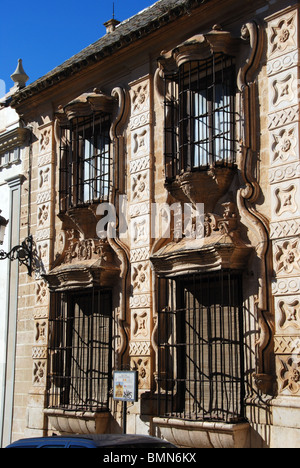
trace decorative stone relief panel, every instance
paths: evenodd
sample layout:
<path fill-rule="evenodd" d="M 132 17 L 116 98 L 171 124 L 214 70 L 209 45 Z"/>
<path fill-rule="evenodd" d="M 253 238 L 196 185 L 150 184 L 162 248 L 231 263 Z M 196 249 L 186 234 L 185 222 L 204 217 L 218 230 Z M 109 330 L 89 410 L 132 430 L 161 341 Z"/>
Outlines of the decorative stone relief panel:
<path fill-rule="evenodd" d="M 271 223 L 271 236 L 270 234 L 271 239 L 277 239 L 287 237 L 292 237 L 298 235 L 300 235 L 300 218 L 296 219 L 294 219 L 275 222 Z"/>
<path fill-rule="evenodd" d="M 131 323 L 129 351 L 131 358 L 131 367 L 139 371 L 139 388 L 145 390 L 151 388 L 151 370 L 152 366 L 151 355 L 151 319 L 152 315 L 151 304 L 151 295 L 152 291 L 151 282 L 151 271 L 149 258 L 151 246 L 151 172 L 152 163 L 151 144 L 152 117 L 151 108 L 151 78 L 147 76 L 131 84 L 131 109 L 130 126 L 131 134 L 130 139 L 131 143 L 130 166 L 130 192 L 129 217 L 131 252 L 130 251 L 132 295 L 130 299 L 131 317 Z"/>
<path fill-rule="evenodd" d="M 279 111 L 274 113 L 274 112 L 270 113 L 268 117 L 268 129 L 270 130 L 282 127 L 286 125 L 289 125 L 299 120 L 299 107 L 298 105 L 296 106 L 294 105 L 286 109 L 282 109 Z"/>
<path fill-rule="evenodd" d="M 293 71 L 295 72 L 291 71 L 288 73 L 285 72 L 277 75 L 272 81 L 271 85 L 272 93 L 271 91 L 270 110 L 273 108 L 287 107 L 293 103 L 297 97 L 297 68 Z"/>
<path fill-rule="evenodd" d="M 291 357 L 285 356 L 281 356 L 278 358 L 279 364 L 279 375 L 280 393 L 288 395 L 300 395 L 300 359 L 295 356 L 299 356 L 299 350 L 296 355 Z"/>
<path fill-rule="evenodd" d="M 45 280 L 41 280 L 36 282 L 36 305 L 40 306 L 44 306 L 48 304 L 49 298 L 49 293 L 48 286 Z"/>
<path fill-rule="evenodd" d="M 280 55 L 284 53 L 288 53 L 292 49 L 297 48 L 297 11 L 295 12 L 287 13 L 284 17 L 275 19 L 269 23 L 269 57 L 272 58 L 275 56 Z"/>
<path fill-rule="evenodd" d="M 145 293 L 147 294 L 137 295 L 133 295 L 130 299 L 130 308 L 139 308 L 150 307 L 151 305 L 152 300 L 151 299 L 151 293 Z M 300 289 L 300 284 L 299 287 Z"/>
<path fill-rule="evenodd" d="M 275 278 L 272 283 L 272 291 L 274 296 L 280 296 L 285 295 L 296 294 L 300 293 L 300 278 Z"/>
<path fill-rule="evenodd" d="M 277 167 L 270 171 L 270 183 L 272 184 L 280 182 L 284 180 L 294 179 L 295 178 L 300 176 L 300 162 L 296 162 L 285 166 Z"/>
<path fill-rule="evenodd" d="M 268 58 L 267 69 L 270 90 L 269 103 L 270 159 L 269 180 L 270 184 L 272 209 L 271 214 L 271 238 L 273 242 L 273 255 L 274 277 L 272 287 L 275 304 L 276 329 L 274 342 L 279 393 L 288 396 L 300 395 L 300 237 L 300 162 L 299 139 L 299 94 L 298 87 L 299 47 L 299 33 L 298 29 L 299 13 L 298 7 L 291 7 L 267 19 L 268 23 Z"/>
<path fill-rule="evenodd" d="M 273 60 L 270 60 L 267 65 L 267 72 L 268 76 L 270 76 L 284 71 L 297 65 L 299 59 L 298 55 L 298 51 L 293 51 L 288 54 L 283 55 L 278 57 Z"/>
<path fill-rule="evenodd" d="M 133 293 L 136 294 L 147 292 L 150 290 L 150 265 L 149 261 L 141 263 L 135 264 L 134 263 L 132 270 L 132 279 Z"/>
<path fill-rule="evenodd" d="M 276 242 L 274 245 L 274 249 L 275 271 L 278 277 L 281 275 L 286 276 L 291 274 L 297 276 L 300 272 L 300 238 L 291 239 L 280 242 Z"/>
<path fill-rule="evenodd" d="M 50 207 L 50 203 L 44 203 L 38 206 L 37 223 L 38 229 L 43 229 L 49 226 L 50 224 L 50 212 L 51 208 Z"/>
<path fill-rule="evenodd" d="M 132 364 L 134 369 L 138 371 L 138 384 L 140 389 L 145 390 L 149 389 L 151 385 L 151 358 L 150 356 L 148 357 L 132 357 Z"/>
<path fill-rule="evenodd" d="M 49 308 L 50 297 L 48 283 L 40 276 L 48 271 L 51 263 L 51 241 L 53 237 L 53 227 L 52 216 L 55 193 L 52 186 L 54 165 L 54 147 L 53 124 L 49 123 L 40 127 L 38 136 L 39 140 L 39 153 L 37 157 L 38 167 L 37 192 L 36 205 L 37 203 L 37 221 L 36 219 L 37 230 L 35 236 L 35 246 L 37 255 L 39 259 L 39 271 L 36 272 L 35 310 L 34 317 L 34 345 L 32 350 L 33 366 L 33 388 L 37 387 L 46 388 L 47 365 L 48 328 Z M 36 394 L 40 395 L 40 388 Z"/>
<path fill-rule="evenodd" d="M 133 336 L 135 340 L 145 340 L 145 338 L 149 336 L 150 325 L 149 322 L 149 310 L 132 310 L 131 315 L 131 336 Z"/>
<path fill-rule="evenodd" d="M 35 360 L 33 366 L 33 386 L 44 387 L 46 386 L 47 363 L 46 356 L 45 355 L 44 360 Z"/>
<path fill-rule="evenodd" d="M 40 140 L 40 153 L 44 153 L 48 151 L 51 151 L 51 147 L 52 129 L 50 128 L 45 128 L 45 129 L 41 131 Z"/>
<path fill-rule="evenodd" d="M 294 180 L 287 183 L 283 183 L 275 185 L 272 190 L 273 194 L 272 200 L 273 212 L 273 221 L 277 218 L 282 219 L 283 217 L 286 218 L 296 217 L 300 216 L 300 208 L 298 204 L 300 200 L 300 178 Z M 284 168 L 283 173 L 285 174 Z"/>
<path fill-rule="evenodd" d="M 149 246 L 150 232 L 150 223 L 149 216 L 143 216 L 145 215 L 137 217 L 136 217 L 132 219 L 130 223 L 131 227 L 131 239 L 133 240 L 134 246 L 139 247 L 144 247 Z"/>
<path fill-rule="evenodd" d="M 271 134 L 271 153 L 272 157 L 271 164 L 273 166 L 278 165 L 285 164 L 289 162 L 298 161 L 297 149 L 298 137 L 299 135 L 298 126 L 293 125 L 283 129 L 279 129 Z"/>
<path fill-rule="evenodd" d="M 300 330 L 300 296 L 289 296 L 288 298 L 282 297 L 277 297 L 275 303 L 277 312 L 278 320 L 278 329 L 285 331 L 288 329 L 293 331 Z"/>
<path fill-rule="evenodd" d="M 38 186 L 40 191 L 43 191 L 51 189 L 51 166 L 47 165 L 47 166 L 39 168 L 39 184 Z"/>
<path fill-rule="evenodd" d="M 132 134 L 132 157 L 134 158 L 138 158 L 146 153 L 149 153 L 150 149 L 150 133 L 148 128 L 142 127 L 141 129 L 139 128 L 135 130 Z"/>

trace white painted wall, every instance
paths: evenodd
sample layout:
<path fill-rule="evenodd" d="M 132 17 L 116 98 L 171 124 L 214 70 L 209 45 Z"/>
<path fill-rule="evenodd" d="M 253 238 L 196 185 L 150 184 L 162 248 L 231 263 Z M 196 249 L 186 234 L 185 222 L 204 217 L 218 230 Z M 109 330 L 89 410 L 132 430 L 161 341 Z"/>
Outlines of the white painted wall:
<path fill-rule="evenodd" d="M 8 270 L 9 264 L 8 260 L 0 260 L 0 445 L 1 445 L 3 426 L 3 409 L 6 381 L 5 377 L 6 365 L 7 335 L 8 325 L 8 301 L 9 285 Z M 1 215 L 10 220 L 12 215 L 11 198 L 11 190 L 6 181 L 18 175 L 22 172 L 22 164 L 20 163 L 14 163 L 6 167 L 0 167 L 0 205 Z M 4 136 L 5 133 L 19 127 L 19 116 L 12 108 L 2 108 L 0 111 L 0 137 Z M 0 250 L 7 252 L 11 250 L 10 239 L 11 225 L 8 223 L 4 240 L 4 244 L 0 246 Z M 22 160 L 22 151 L 21 158 Z"/>

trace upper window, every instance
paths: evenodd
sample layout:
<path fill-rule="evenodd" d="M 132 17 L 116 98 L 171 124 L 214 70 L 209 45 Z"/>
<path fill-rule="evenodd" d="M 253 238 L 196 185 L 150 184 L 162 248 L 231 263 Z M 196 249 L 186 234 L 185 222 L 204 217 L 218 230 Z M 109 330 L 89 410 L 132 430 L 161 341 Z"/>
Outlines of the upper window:
<path fill-rule="evenodd" d="M 60 159 L 60 211 L 66 211 L 70 208 L 77 207 L 108 200 L 110 183 L 110 138 L 109 134 L 110 126 L 110 114 L 102 113 L 94 113 L 87 117 L 76 117 L 71 120 L 68 125 L 61 128 Z"/>
<path fill-rule="evenodd" d="M 233 59 L 223 54 L 214 54 L 204 60 L 189 61 L 182 64 L 175 75 L 165 75 L 165 147 L 166 175 L 167 179 L 172 179 L 183 172 L 199 170 L 205 170 L 209 167 L 228 165 L 235 162 L 235 68 Z"/>

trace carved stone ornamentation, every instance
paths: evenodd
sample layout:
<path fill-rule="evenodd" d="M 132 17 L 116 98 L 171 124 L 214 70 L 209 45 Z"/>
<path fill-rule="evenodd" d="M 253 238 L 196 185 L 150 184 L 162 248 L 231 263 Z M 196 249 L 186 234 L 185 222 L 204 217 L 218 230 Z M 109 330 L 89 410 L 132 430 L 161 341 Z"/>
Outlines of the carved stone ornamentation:
<path fill-rule="evenodd" d="M 148 311 L 144 310 L 140 310 L 142 311 L 134 311 L 132 314 L 132 336 L 136 339 L 144 339 L 148 336 L 149 336 L 150 331 L 149 322 L 149 315 Z"/>
<path fill-rule="evenodd" d="M 148 357 L 141 357 L 135 358 L 137 357 L 132 357 L 132 364 L 134 369 L 138 371 L 138 384 L 140 389 L 146 389 L 150 387 L 151 377 L 151 361 L 150 356 Z"/>
<path fill-rule="evenodd" d="M 294 215 L 298 210 L 297 200 L 296 202 L 297 196 L 298 188 L 296 184 L 292 184 L 286 187 L 280 187 L 276 188 L 274 193 L 276 198 L 275 199 L 276 202 L 275 209 L 276 216 L 280 217 L 284 214 L 288 214 L 289 213 Z"/>
<path fill-rule="evenodd" d="M 300 243 L 299 239 L 294 239 L 292 240 L 287 240 L 283 242 L 277 242 L 275 245 L 275 268 L 277 275 L 283 275 L 296 274 L 296 275 L 300 273 Z"/>
<path fill-rule="evenodd" d="M 280 384 L 281 388 L 280 389 L 281 393 L 288 393 L 294 395 L 298 395 L 300 392 L 300 358 L 296 359 L 292 357 L 285 359 L 281 357 L 280 362 L 281 366 L 279 376 Z"/>
<path fill-rule="evenodd" d="M 300 330 L 300 297 L 294 297 L 292 296 L 288 298 L 278 298 L 277 302 L 278 318 L 278 326 L 281 330 L 285 330 L 291 328 L 291 329 Z"/>
<path fill-rule="evenodd" d="M 271 187 L 272 204 L 271 237 L 273 244 L 273 255 L 274 277 L 272 291 L 275 298 L 275 310 L 276 326 L 274 344 L 274 351 L 277 361 L 277 374 L 280 394 L 291 397 L 299 394 L 300 388 L 300 342 L 299 335 L 300 325 L 299 298 L 300 286 L 299 277 L 300 269 L 299 236 L 300 230 L 299 217 L 300 213 L 299 200 L 300 175 L 299 154 L 299 131 L 298 127 L 299 113 L 298 78 L 299 52 L 299 40 L 297 31 L 299 10 L 292 8 L 287 9 L 267 19 L 269 23 L 268 32 L 268 63 L 267 67 L 270 87 L 269 102 L 269 126 L 271 145 L 269 179 Z M 289 406 L 294 406 L 290 399 Z"/>
<path fill-rule="evenodd" d="M 286 162 L 290 160 L 295 160 L 296 156 L 297 134 L 297 129 L 294 127 L 290 127 L 292 128 L 283 129 L 277 132 L 273 133 L 272 137 L 273 139 L 272 152 L 273 150 L 273 164 L 281 164 Z"/>
<path fill-rule="evenodd" d="M 270 35 L 269 52 L 271 58 L 276 54 L 281 54 L 288 51 L 290 49 L 296 47 L 296 18 L 294 13 L 284 18 L 280 19 L 270 24 Z"/>

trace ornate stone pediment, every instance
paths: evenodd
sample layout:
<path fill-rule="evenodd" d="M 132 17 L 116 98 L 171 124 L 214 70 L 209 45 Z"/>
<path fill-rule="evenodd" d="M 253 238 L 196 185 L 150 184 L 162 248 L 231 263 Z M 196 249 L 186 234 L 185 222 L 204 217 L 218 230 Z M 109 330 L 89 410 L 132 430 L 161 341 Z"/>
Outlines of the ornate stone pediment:
<path fill-rule="evenodd" d="M 105 94 L 98 89 L 94 89 L 93 92 L 84 93 L 76 98 L 60 109 L 56 116 L 61 124 L 65 124 L 69 121 L 76 117 L 82 117 L 90 115 L 93 111 L 96 112 L 103 112 L 108 114 L 112 113 L 114 105 L 116 104 L 116 99 L 113 97 Z"/>
<path fill-rule="evenodd" d="M 239 223 L 236 215 L 234 203 L 229 202 L 223 204 L 224 212 L 223 216 L 211 213 L 205 214 L 204 219 L 202 236 L 197 235 L 194 239 L 190 237 L 184 237 L 178 242 L 172 240 L 151 256 L 151 260 L 157 273 L 164 275 L 185 274 L 196 271 L 212 271 L 222 269 L 244 269 L 252 248 L 243 241 L 240 234 Z"/>
<path fill-rule="evenodd" d="M 169 51 L 162 51 L 161 55 L 158 60 L 159 65 L 166 73 L 171 73 L 185 63 L 191 61 L 204 60 L 208 58 L 213 54 L 221 53 L 232 56 L 236 55 L 239 46 L 243 41 L 239 38 L 233 38 L 230 32 L 221 30 L 220 26 L 215 25 L 211 31 L 205 34 L 196 35 Z"/>
<path fill-rule="evenodd" d="M 61 251 L 56 261 L 54 269 L 48 274 L 44 276 L 48 283 L 51 291 L 58 291 L 68 289 L 75 289 L 96 286 L 106 287 L 111 286 L 113 282 L 120 274 L 119 263 L 115 255 L 108 242 L 100 239 L 80 239 L 79 235 L 77 231 L 72 230 L 66 232 L 62 231 L 60 235 Z"/>

